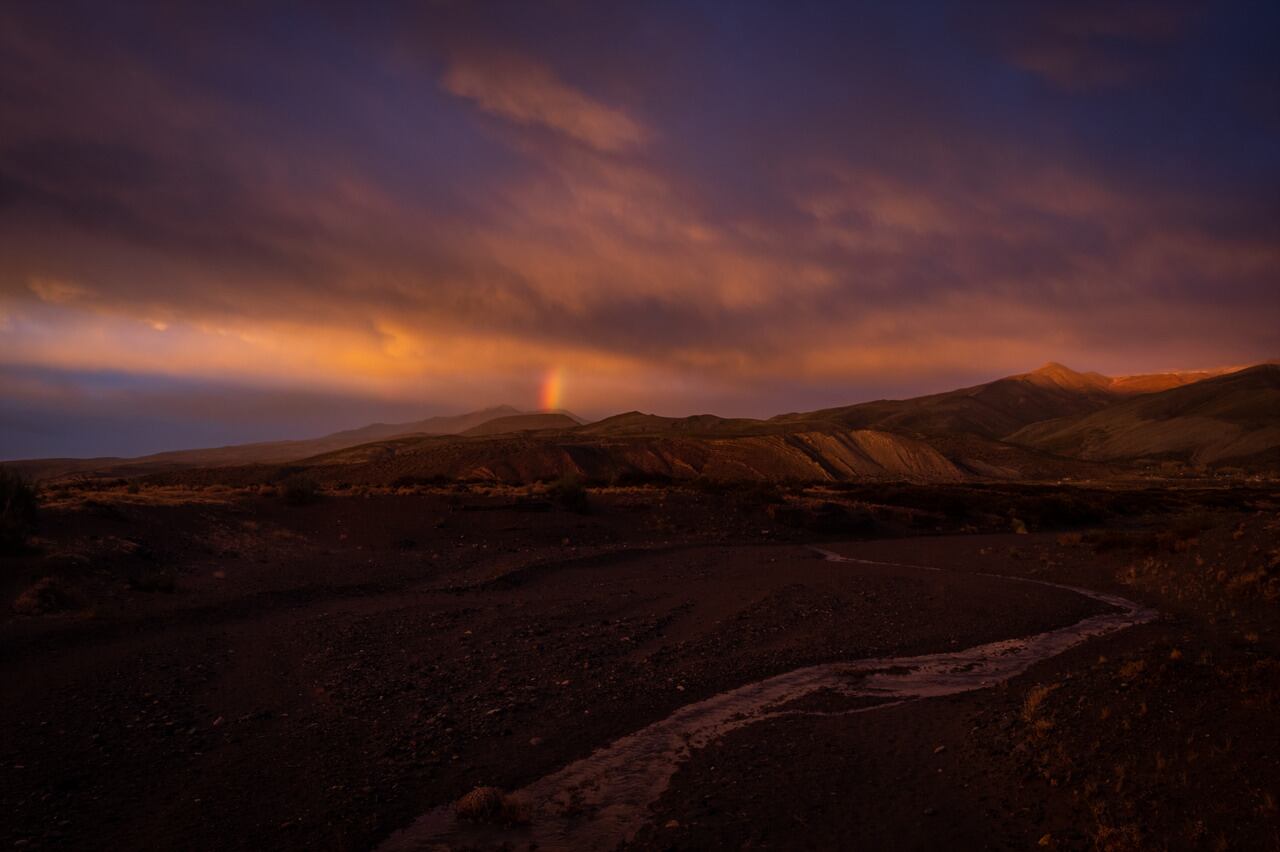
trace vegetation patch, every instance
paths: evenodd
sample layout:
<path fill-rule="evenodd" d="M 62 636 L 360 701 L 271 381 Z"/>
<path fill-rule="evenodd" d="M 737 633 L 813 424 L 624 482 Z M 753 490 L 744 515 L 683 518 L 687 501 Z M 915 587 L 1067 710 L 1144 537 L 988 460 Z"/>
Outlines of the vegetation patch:
<path fill-rule="evenodd" d="M 31 616 L 79 609 L 81 604 L 80 597 L 61 578 L 51 577 L 44 577 L 18 595 L 12 606 L 14 613 Z"/>
<path fill-rule="evenodd" d="M 529 818 L 527 805 L 518 797 L 507 794 L 497 787 L 483 786 L 472 790 L 459 799 L 454 805 L 454 812 L 459 819 L 479 823 L 504 824 L 506 825 L 526 823 Z"/>
<path fill-rule="evenodd" d="M 564 509 L 581 514 L 588 514 L 591 510 L 591 504 L 588 492 L 582 481 L 577 475 L 567 474 L 549 486 L 549 493 L 556 502 Z"/>

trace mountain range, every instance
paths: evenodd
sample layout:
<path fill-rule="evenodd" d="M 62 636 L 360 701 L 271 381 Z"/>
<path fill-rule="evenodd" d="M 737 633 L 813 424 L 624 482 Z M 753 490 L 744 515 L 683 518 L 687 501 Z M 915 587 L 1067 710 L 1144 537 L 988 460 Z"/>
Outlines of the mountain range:
<path fill-rule="evenodd" d="M 308 440 L 271 442 L 163 453 L 132 459 L 47 459 L 11 463 L 30 477 L 47 479 L 72 474 L 131 476 L 216 468 L 221 479 L 261 480 L 265 468 L 284 464 L 307 467 L 317 478 L 365 483 L 449 479 L 524 482 L 572 473 L 594 480 L 669 478 L 798 480 L 911 479 L 931 481 L 1105 477 L 1156 464 L 1275 469 L 1280 459 L 1280 365 L 1264 364 L 1241 369 L 1166 373 L 1118 377 L 1078 372 L 1052 361 L 1040 369 L 961 389 L 903 400 L 882 400 L 764 419 L 723 418 L 708 414 L 674 418 L 632 411 L 588 424 L 568 412 L 522 412 L 509 406 L 400 424 L 376 424 Z"/>

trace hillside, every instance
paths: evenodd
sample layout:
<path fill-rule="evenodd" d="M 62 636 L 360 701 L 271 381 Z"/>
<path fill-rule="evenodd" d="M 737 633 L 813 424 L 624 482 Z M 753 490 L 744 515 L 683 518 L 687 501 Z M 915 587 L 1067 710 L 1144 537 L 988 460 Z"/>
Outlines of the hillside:
<path fill-rule="evenodd" d="M 724 418 L 708 414 L 676 418 L 631 411 L 603 419 L 583 427 L 579 432 L 583 434 L 618 437 L 627 436 L 685 435 L 720 436 L 751 434 L 785 430 L 771 429 L 768 421 L 746 418 Z"/>
<path fill-rule="evenodd" d="M 79 473 L 112 476 L 131 476 L 174 469 L 234 466 L 239 465 L 285 463 L 404 435 L 436 435 L 459 434 L 496 421 L 525 416 L 542 417 L 542 413 L 529 415 L 511 406 L 503 405 L 457 415 L 432 417 L 421 420 L 395 424 L 377 423 L 312 439 L 286 440 L 163 452 L 133 458 L 53 459 L 20 460 L 5 463 L 32 479 L 44 479 Z M 571 426 L 580 422 L 569 417 Z"/>
<path fill-rule="evenodd" d="M 1096 412 L 1026 426 L 1008 437 L 1010 442 L 1062 455 L 1095 460 L 1179 459 L 1202 465 L 1266 454 L 1280 448 L 1280 365 L 1266 364 L 1155 393 L 1133 397 Z"/>
<path fill-rule="evenodd" d="M 1099 410 L 1116 399 L 1108 378 L 1095 373 L 1078 373 L 1056 363 L 1049 363 L 1034 372 L 1012 376 L 968 388 L 904 400 L 884 400 L 800 414 L 781 415 L 772 421 L 783 422 L 825 420 L 851 428 L 871 428 L 926 437 L 968 433 L 991 439 L 998 439 L 1031 423 Z"/>
<path fill-rule="evenodd" d="M 538 412 L 540 413 L 518 414 L 497 418 L 485 422 L 461 432 L 463 436 L 487 436 L 514 432 L 571 429 L 581 425 L 581 421 L 569 414 L 560 412 Z"/>
<path fill-rule="evenodd" d="M 522 432 L 490 437 L 407 437 L 355 447 L 300 462 L 320 481 L 385 485 L 400 482 L 452 480 L 521 483 L 557 479 L 568 473 L 593 481 L 693 480 L 842 481 L 870 479 L 952 482 L 972 477 L 928 444 L 908 437 L 867 430 L 699 438 L 684 435 L 601 438 L 569 432 L 538 433 Z M 274 475 L 273 469 L 253 467 L 212 471 L 209 480 L 248 484 Z"/>
<path fill-rule="evenodd" d="M 1116 377 L 1111 379 L 1111 389 L 1119 393 L 1133 395 L 1157 392 L 1183 386 L 1237 371 L 1242 368 L 1235 367 L 1210 370 L 1178 371 L 1153 374 Z"/>

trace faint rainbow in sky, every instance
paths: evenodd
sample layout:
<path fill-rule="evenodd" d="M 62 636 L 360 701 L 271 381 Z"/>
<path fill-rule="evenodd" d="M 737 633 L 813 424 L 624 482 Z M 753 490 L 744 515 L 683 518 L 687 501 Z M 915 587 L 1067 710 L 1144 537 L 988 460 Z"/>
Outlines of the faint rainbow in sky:
<path fill-rule="evenodd" d="M 553 367 L 544 376 L 540 392 L 540 408 L 545 411 L 562 408 L 564 376 L 562 367 Z"/>

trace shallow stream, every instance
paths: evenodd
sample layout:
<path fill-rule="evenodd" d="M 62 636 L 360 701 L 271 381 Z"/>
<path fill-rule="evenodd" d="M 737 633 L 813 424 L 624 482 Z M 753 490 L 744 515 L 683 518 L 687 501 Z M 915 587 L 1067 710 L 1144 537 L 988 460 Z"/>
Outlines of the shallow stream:
<path fill-rule="evenodd" d="M 451 806 L 436 808 L 390 838 L 380 847 L 383 852 L 432 849 L 439 846 L 528 848 L 533 843 L 540 850 L 609 850 L 630 839 L 651 819 L 651 808 L 668 786 L 677 769 L 696 750 L 737 729 L 766 720 L 798 715 L 849 715 L 868 712 L 914 700 L 949 695 L 990 687 L 1024 673 L 1032 666 L 1089 640 L 1152 620 L 1156 612 L 1119 596 L 1035 580 L 1002 576 L 1007 580 L 1058 588 L 1105 603 L 1113 609 L 1057 629 L 1022 638 L 999 641 L 955 651 L 915 656 L 875 658 L 805 667 L 764 679 L 682 707 L 667 717 L 620 739 L 514 793 L 530 814 L 529 824 L 511 829 L 469 824 L 456 819 Z M 818 549 L 830 561 L 858 564 L 885 565 L 922 570 L 941 569 L 851 558 Z M 813 711 L 792 707 L 807 698 L 821 697 L 826 706 L 834 696 L 848 709 Z"/>

